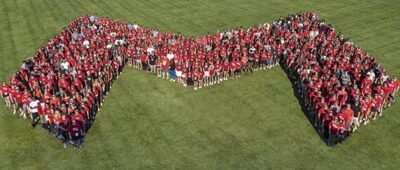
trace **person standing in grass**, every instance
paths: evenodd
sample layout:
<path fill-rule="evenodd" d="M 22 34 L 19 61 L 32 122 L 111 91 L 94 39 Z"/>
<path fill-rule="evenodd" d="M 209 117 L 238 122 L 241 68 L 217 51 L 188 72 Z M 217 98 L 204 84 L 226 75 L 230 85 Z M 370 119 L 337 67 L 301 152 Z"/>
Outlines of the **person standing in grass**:
<path fill-rule="evenodd" d="M 156 68 L 157 60 L 157 56 L 153 55 L 155 54 L 150 54 L 150 56 L 148 58 L 148 62 L 150 69 L 150 73 L 152 74 L 156 74 Z"/>
<path fill-rule="evenodd" d="M 161 59 L 161 77 L 164 79 L 169 79 L 169 71 L 170 63 L 169 59 L 165 56 L 164 55 Z"/>
<path fill-rule="evenodd" d="M 63 114 L 61 117 L 61 120 L 59 122 L 59 126 L 61 141 L 62 139 L 64 149 L 68 148 L 67 147 L 67 142 L 69 139 L 69 132 L 70 124 L 70 120 L 67 116 Z"/>
<path fill-rule="evenodd" d="M 345 123 L 344 119 L 340 119 L 339 117 L 339 124 L 337 125 L 338 127 L 338 139 L 340 143 L 346 138 L 348 130 L 348 126 Z"/>
<path fill-rule="evenodd" d="M 338 128 L 338 117 L 334 117 L 333 122 L 332 120 L 329 124 L 329 131 L 328 146 L 333 146 L 335 143 L 337 138 Z"/>
<path fill-rule="evenodd" d="M 0 89 L 1 90 L 0 93 L 1 97 L 4 98 L 6 106 L 9 107 L 11 106 L 10 97 L 10 92 L 11 86 L 8 84 L 4 82 L 3 83 Z"/>
<path fill-rule="evenodd" d="M 325 139 L 328 139 L 329 137 L 329 126 L 330 122 L 334 119 L 333 111 L 331 110 L 329 110 L 329 113 L 324 115 L 323 121 L 322 123 L 323 131 Z"/>
<path fill-rule="evenodd" d="M 176 63 L 175 70 L 177 81 L 179 85 L 183 85 L 184 84 L 182 80 L 183 76 L 183 71 L 182 73 L 183 69 L 181 63 L 179 62 L 180 63 Z"/>
<path fill-rule="evenodd" d="M 171 82 L 175 82 L 175 81 L 177 77 L 176 72 L 176 68 L 175 63 L 173 59 L 170 59 L 169 72 L 169 77 Z"/>
<path fill-rule="evenodd" d="M 72 120 L 71 127 L 70 125 L 69 132 L 69 136 L 72 142 L 74 149 L 81 148 L 81 141 L 83 137 L 84 133 L 82 124 L 80 123 L 76 120 Z"/>
<path fill-rule="evenodd" d="M 148 72 L 148 66 L 150 66 L 149 62 L 148 61 L 148 57 L 145 52 L 138 50 L 137 56 L 136 56 L 137 58 L 140 53 L 140 60 L 141 66 L 141 70 L 147 70 Z"/>
<path fill-rule="evenodd" d="M 38 114 L 38 109 L 40 101 L 39 100 L 32 96 L 29 103 L 28 109 L 31 116 L 31 123 L 32 127 L 35 127 L 37 122 Z"/>
<path fill-rule="evenodd" d="M 142 70 L 143 68 L 143 64 L 141 58 L 141 53 L 139 50 L 134 54 L 135 66 L 138 70 Z"/>

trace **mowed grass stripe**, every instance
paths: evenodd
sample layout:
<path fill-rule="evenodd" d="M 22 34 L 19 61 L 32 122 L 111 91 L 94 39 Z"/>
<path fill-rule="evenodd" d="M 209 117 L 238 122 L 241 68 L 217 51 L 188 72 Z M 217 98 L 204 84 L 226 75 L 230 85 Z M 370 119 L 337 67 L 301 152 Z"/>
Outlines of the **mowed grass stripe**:
<path fill-rule="evenodd" d="M 4 7 L 2 9 L 4 12 L 5 10 L 5 21 L 4 23 L 6 26 L 4 30 L 4 37 L 8 37 L 3 39 L 6 41 L 2 42 L 2 45 L 3 43 L 5 49 L 11 49 L 6 51 L 9 51 L 4 53 L 4 55 L 8 57 L 7 60 L 4 61 L 5 66 L 14 66 L 12 67 L 11 68 L 17 68 L 15 65 L 17 64 L 12 62 L 8 60 L 12 57 L 9 56 L 16 56 L 17 51 L 16 50 L 16 46 L 13 34 L 12 33 L 13 28 L 12 27 L 12 19 L 9 13 L 10 12 L 10 8 L 7 6 L 9 5 L 4 2 L 6 1 L 2 1 L 2 4 L 5 4 L 0 6 Z M 6 68 L 0 72 L 3 74 L 10 68 L 3 67 L 1 68 Z M 2 75 L 2 80 L 5 76 L 6 75 Z"/>

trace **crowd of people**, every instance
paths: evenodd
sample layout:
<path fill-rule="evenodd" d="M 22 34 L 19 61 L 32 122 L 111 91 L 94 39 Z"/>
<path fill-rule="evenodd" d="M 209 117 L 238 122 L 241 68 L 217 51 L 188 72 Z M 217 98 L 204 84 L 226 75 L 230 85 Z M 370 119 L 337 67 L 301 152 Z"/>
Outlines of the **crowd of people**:
<path fill-rule="evenodd" d="M 335 143 L 343 141 L 350 133 L 355 131 L 362 122 L 365 125 L 383 114 L 383 109 L 388 107 L 395 102 L 395 94 L 398 92 L 400 84 L 396 77 L 392 78 L 387 75 L 385 69 L 369 54 L 364 52 L 350 41 L 341 35 L 336 33 L 333 27 L 317 17 L 314 13 L 304 13 L 302 14 L 288 17 L 280 20 L 282 22 L 277 25 L 286 31 L 279 37 L 283 39 L 284 49 L 281 60 L 283 66 L 287 71 L 289 75 L 297 86 L 299 94 L 304 101 L 304 104 L 308 110 L 310 118 L 317 130 L 326 140 L 328 145 L 333 146 Z"/>
<path fill-rule="evenodd" d="M 65 148 L 69 140 L 75 148 L 80 147 L 85 133 L 93 122 L 96 114 L 116 78 L 120 75 L 125 64 L 131 67 L 146 71 L 159 77 L 197 90 L 229 79 L 233 79 L 254 71 L 268 69 L 281 64 L 296 85 L 304 103 L 309 111 L 310 118 L 317 129 L 326 139 L 329 145 L 342 141 L 362 123 L 366 124 L 382 114 L 382 110 L 394 102 L 394 96 L 399 88 L 399 80 L 388 76 L 380 64 L 367 53 L 363 53 L 361 49 L 335 32 L 333 28 L 313 13 L 307 12 L 281 18 L 276 22 L 257 25 L 246 30 L 241 27 L 237 29 L 205 35 L 198 39 L 185 37 L 179 33 L 163 33 L 155 29 L 144 28 L 136 23 L 130 24 L 106 18 L 99 18 L 92 14 L 75 19 L 62 33 L 50 40 L 47 46 L 37 51 L 36 55 L 24 61 L 20 70 L 13 75 L 9 82 L 4 82 L 0 89 L 7 106 L 13 107 L 13 113 L 32 120 L 32 127 L 39 122 L 44 129 L 63 141 Z"/>

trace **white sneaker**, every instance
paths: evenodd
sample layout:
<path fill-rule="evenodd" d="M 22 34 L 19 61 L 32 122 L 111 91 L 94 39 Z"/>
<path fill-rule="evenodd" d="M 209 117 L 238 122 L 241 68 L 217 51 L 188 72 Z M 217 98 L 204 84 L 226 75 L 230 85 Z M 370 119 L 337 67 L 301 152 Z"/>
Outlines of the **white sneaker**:
<path fill-rule="evenodd" d="M 194 90 L 197 90 L 197 87 L 194 87 Z"/>
<path fill-rule="evenodd" d="M 63 145 L 64 149 L 67 149 L 67 144 L 65 142 Z"/>

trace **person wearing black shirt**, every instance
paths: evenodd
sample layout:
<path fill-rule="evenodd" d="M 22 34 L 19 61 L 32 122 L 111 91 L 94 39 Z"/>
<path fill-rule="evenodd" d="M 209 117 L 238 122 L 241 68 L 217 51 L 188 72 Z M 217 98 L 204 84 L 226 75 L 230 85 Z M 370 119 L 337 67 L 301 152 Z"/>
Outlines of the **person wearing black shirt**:
<path fill-rule="evenodd" d="M 148 59 L 148 61 L 150 68 L 150 73 L 152 73 L 156 74 L 156 70 L 157 56 L 156 56 L 153 54 L 151 54 Z"/>
<path fill-rule="evenodd" d="M 359 103 L 359 101 L 355 101 L 353 105 L 351 107 L 354 112 L 353 120 L 352 124 L 354 124 L 351 126 L 355 127 L 353 129 L 353 132 L 358 128 L 359 124 L 359 117 L 361 114 L 361 107 Z"/>
<path fill-rule="evenodd" d="M 169 74 L 170 80 L 171 82 L 175 82 L 176 76 L 175 63 L 173 59 L 170 60 L 169 70 Z"/>

